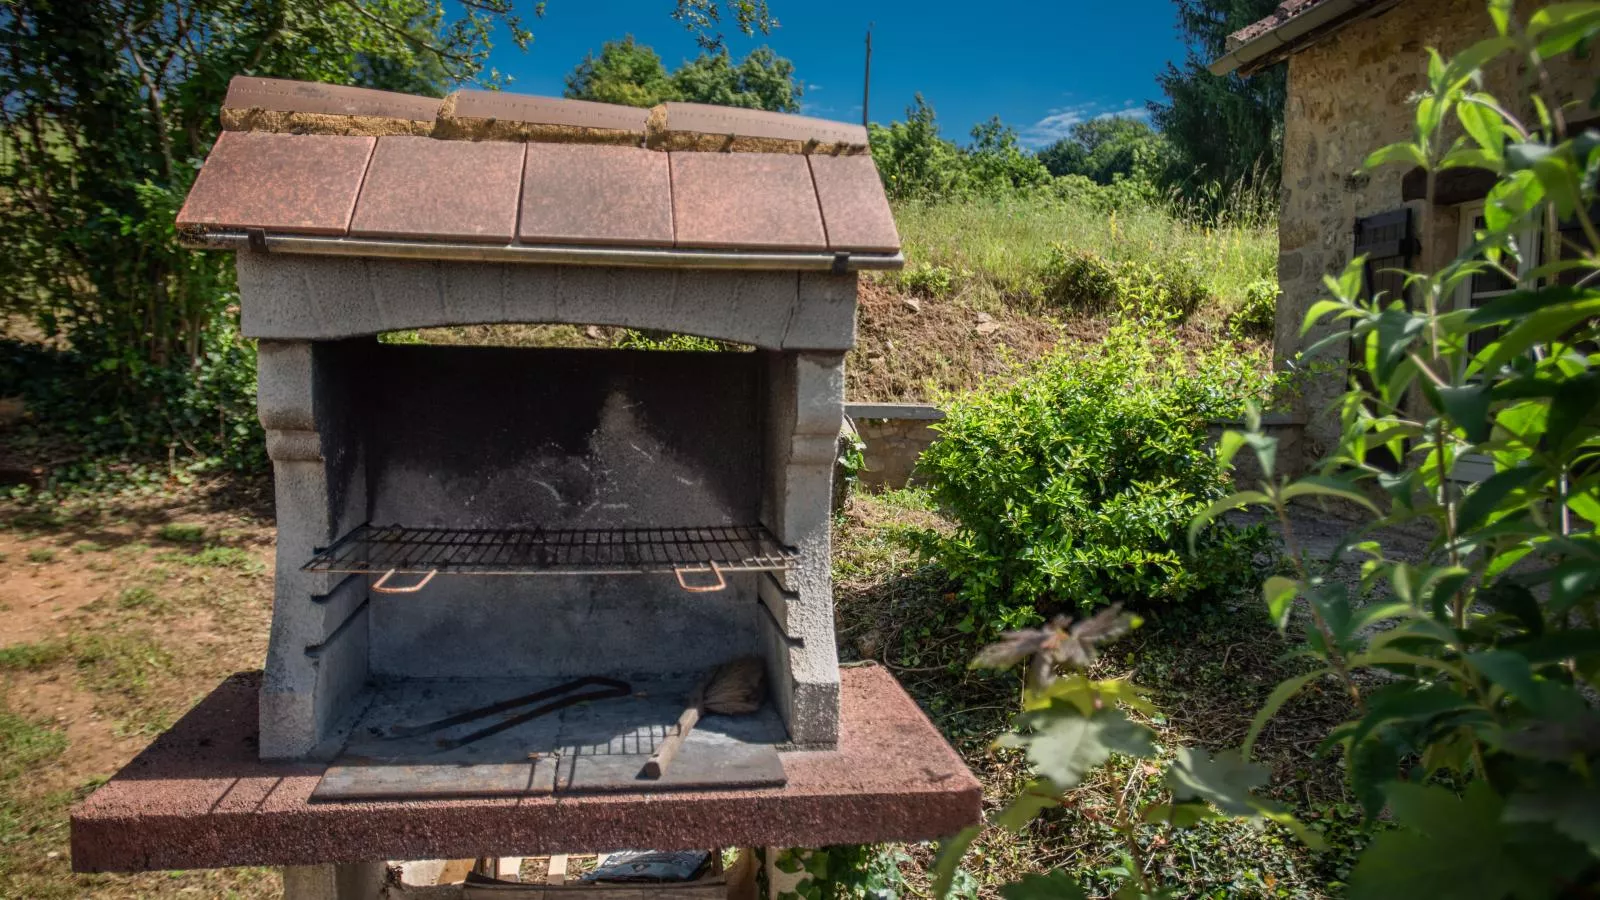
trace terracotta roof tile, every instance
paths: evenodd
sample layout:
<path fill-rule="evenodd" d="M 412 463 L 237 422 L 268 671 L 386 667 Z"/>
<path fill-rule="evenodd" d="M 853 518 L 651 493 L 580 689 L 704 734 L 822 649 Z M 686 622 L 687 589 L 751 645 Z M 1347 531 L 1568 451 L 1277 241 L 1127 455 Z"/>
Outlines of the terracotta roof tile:
<path fill-rule="evenodd" d="M 1284 25 L 1291 20 L 1326 0 L 1284 0 L 1269 15 L 1231 34 L 1227 40 L 1227 49 L 1231 50 Z"/>
<path fill-rule="evenodd" d="M 893 253 L 900 249 L 900 242 L 891 211 L 881 184 L 879 174 L 870 155 L 846 156 L 808 156 L 830 249 Z"/>
<path fill-rule="evenodd" d="M 672 194 L 668 154 L 637 148 L 601 145 L 528 143 L 518 237 L 521 241 L 585 244 L 671 246 L 673 242 Z"/>
<path fill-rule="evenodd" d="M 524 146 L 518 143 L 441 141 L 426 137 L 388 136 L 378 139 L 350 228 L 352 236 L 510 242 L 515 231 Z"/>
<path fill-rule="evenodd" d="M 807 250 L 826 250 L 826 239 L 809 169 L 805 156 L 785 154 L 671 152 L 672 206 L 678 247 Z"/>
<path fill-rule="evenodd" d="M 348 226 L 375 138 L 355 136 L 222 132 L 209 155 L 176 221 L 180 228 L 260 228 L 272 231 L 311 234 L 343 234 Z"/>
<path fill-rule="evenodd" d="M 224 104 L 225 108 L 265 110 L 335 115 L 382 117 L 426 121 L 435 119 L 442 101 L 438 99 L 363 88 L 279 79 L 237 76 L 231 80 Z"/>
<path fill-rule="evenodd" d="M 644 109 L 612 104 L 490 91 L 462 90 L 452 95 L 450 115 L 457 118 L 487 119 L 534 124 L 644 132 L 649 112 Z"/>
<path fill-rule="evenodd" d="M 802 143 L 811 142 L 828 145 L 866 146 L 867 134 L 864 127 L 847 123 L 767 111 L 682 102 L 664 103 L 667 132 L 685 132 L 739 138 L 753 138 Z"/>
<path fill-rule="evenodd" d="M 650 110 L 609 104 L 481 91 L 459 91 L 443 101 L 373 90 L 241 76 L 232 81 L 222 119 L 226 128 L 199 175 L 177 223 L 187 231 L 260 229 L 274 233 L 430 240 L 755 250 L 896 252 L 900 242 L 860 126 L 763 111 L 671 102 Z"/>

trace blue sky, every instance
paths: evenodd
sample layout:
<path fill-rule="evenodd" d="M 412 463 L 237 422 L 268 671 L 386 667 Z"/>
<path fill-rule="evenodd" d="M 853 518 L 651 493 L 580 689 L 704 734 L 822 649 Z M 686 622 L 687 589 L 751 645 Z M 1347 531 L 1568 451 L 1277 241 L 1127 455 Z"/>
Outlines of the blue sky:
<path fill-rule="evenodd" d="M 1145 101 L 1161 97 L 1153 78 L 1167 60 L 1181 60 L 1185 51 L 1176 34 L 1172 0 L 1059 0 L 1043 3 L 1009 3 L 995 7 L 944 0 L 832 2 L 768 0 L 781 25 L 769 35 L 747 40 L 733 28 L 724 29 L 735 57 L 762 43 L 794 61 L 798 77 L 806 83 L 803 112 L 825 118 L 860 121 L 863 42 L 868 23 L 874 23 L 872 119 L 881 123 L 900 118 L 917 90 L 935 107 L 945 136 L 965 142 L 970 126 L 995 114 L 1018 129 L 1026 145 L 1037 148 L 1064 134 L 1072 123 L 1107 114 L 1145 115 Z M 504 40 L 498 41 L 490 64 L 515 78 L 510 91 L 559 96 L 565 75 L 590 51 L 627 33 L 658 50 L 669 68 L 699 52 L 692 35 L 670 16 L 673 0 L 549 0 L 545 18 L 530 23 L 536 38 L 526 55 Z"/>

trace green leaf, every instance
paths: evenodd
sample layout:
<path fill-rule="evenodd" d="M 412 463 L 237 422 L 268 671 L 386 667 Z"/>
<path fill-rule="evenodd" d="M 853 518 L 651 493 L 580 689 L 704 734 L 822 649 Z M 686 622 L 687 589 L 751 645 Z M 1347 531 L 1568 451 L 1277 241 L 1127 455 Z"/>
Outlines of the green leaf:
<path fill-rule="evenodd" d="M 1538 601 L 1526 587 L 1503 579 L 1477 592 L 1478 600 L 1498 612 L 1516 619 L 1531 635 L 1537 636 L 1543 633 L 1544 624 Z"/>
<path fill-rule="evenodd" d="M 1220 814 L 1216 812 L 1207 804 L 1203 802 L 1154 803 L 1145 809 L 1141 819 L 1148 824 L 1166 824 L 1177 829 L 1190 828 L 1202 821 L 1220 818 Z"/>
<path fill-rule="evenodd" d="M 1130 721 L 1120 709 L 1106 709 L 1085 717 L 1071 703 L 1056 700 L 1043 710 L 1028 713 L 1025 720 L 1029 733 L 1006 735 L 1002 745 L 1023 747 L 1033 769 L 1063 790 L 1077 785 L 1085 773 L 1105 762 L 1113 751 L 1141 757 L 1154 756 L 1153 736 L 1149 729 Z"/>
<path fill-rule="evenodd" d="M 1059 869 L 1043 875 L 1035 874 L 1026 874 L 1017 882 L 1001 886 L 998 891 L 1004 900 L 1084 900 L 1087 896 L 1075 879 L 1064 871 Z"/>
<path fill-rule="evenodd" d="M 1267 723 L 1287 701 L 1297 694 L 1308 684 L 1334 671 L 1330 668 L 1323 668 L 1304 673 L 1279 683 L 1255 715 L 1240 752 L 1243 759 L 1249 759 L 1256 741 Z"/>
<path fill-rule="evenodd" d="M 1004 809 L 990 817 L 990 823 L 1011 832 L 1018 832 L 1027 825 L 1042 811 L 1060 805 L 1059 796 L 1062 792 L 1049 779 L 1034 779 Z"/>
<path fill-rule="evenodd" d="M 1403 666 L 1434 669 L 1452 677 L 1460 677 L 1460 670 L 1451 663 L 1436 658 L 1417 655 L 1394 649 L 1385 649 L 1366 652 L 1352 657 L 1349 662 L 1352 667 L 1372 667 Z"/>
<path fill-rule="evenodd" d="M 962 830 L 950 838 L 940 841 L 932 870 L 933 882 L 933 896 L 941 900 L 949 895 L 954 876 L 966 851 L 976 839 L 982 830 L 982 825 L 973 825 Z"/>
<path fill-rule="evenodd" d="M 1589 371 L 1564 381 L 1557 387 L 1548 415 L 1544 440 L 1545 445 L 1558 456 L 1564 456 L 1580 442 L 1593 435 L 1600 422 L 1597 412 L 1600 408 L 1600 371 Z"/>
<path fill-rule="evenodd" d="M 1574 327 L 1600 314 L 1600 291 L 1582 291 L 1582 298 L 1569 303 L 1560 303 L 1545 307 L 1523 319 L 1492 346 L 1492 353 L 1482 365 L 1481 370 L 1492 372 L 1538 345 L 1545 344 L 1562 337 Z"/>
<path fill-rule="evenodd" d="M 1400 164 L 1428 168 L 1428 162 L 1421 149 L 1414 144 L 1407 142 L 1400 142 L 1383 147 L 1367 155 L 1361 168 L 1369 170 L 1389 164 Z"/>
<path fill-rule="evenodd" d="M 1303 337 L 1321 318 L 1329 313 L 1345 312 L 1350 310 L 1348 304 L 1339 300 L 1320 300 L 1312 304 L 1305 316 L 1300 331 Z"/>
<path fill-rule="evenodd" d="M 1348 782 L 1352 793 L 1361 805 L 1367 818 L 1372 819 L 1379 815 L 1385 805 L 1384 788 L 1396 779 L 1401 755 L 1386 737 L 1380 736 L 1350 746 L 1346 751 Z"/>
<path fill-rule="evenodd" d="M 1357 504 L 1375 513 L 1380 512 L 1368 497 L 1357 487 L 1346 479 L 1331 476 L 1312 475 L 1303 477 L 1287 486 L 1279 496 L 1286 502 L 1300 496 L 1328 496 L 1337 497 Z"/>
<path fill-rule="evenodd" d="M 1281 632 L 1286 627 L 1289 614 L 1299 586 L 1295 580 L 1282 576 L 1270 576 L 1263 585 L 1263 594 L 1271 618 Z"/>
<path fill-rule="evenodd" d="M 1468 532 L 1483 524 L 1511 493 L 1530 484 L 1545 474 L 1543 469 L 1529 465 L 1507 469 L 1496 473 L 1478 484 L 1463 498 L 1456 512 L 1456 526 L 1458 533 Z"/>
<path fill-rule="evenodd" d="M 1547 158 L 1552 152 L 1551 148 L 1543 144 L 1521 142 L 1508 145 L 1506 149 L 1506 157 L 1508 165 L 1512 170 L 1531 170 L 1541 161 Z"/>
<path fill-rule="evenodd" d="M 1352 745 L 1358 745 L 1378 730 L 1394 724 L 1405 723 L 1425 724 L 1445 715 L 1478 709 L 1476 705 L 1451 689 L 1442 685 L 1425 685 L 1419 682 L 1400 682 L 1374 692 L 1368 697 L 1366 710 L 1349 736 Z"/>
<path fill-rule="evenodd" d="M 1442 77 L 1443 81 L 1453 88 L 1461 86 L 1476 71 L 1498 56 L 1516 48 L 1515 39 L 1501 35 L 1481 40 L 1459 51 L 1449 59 Z"/>
<path fill-rule="evenodd" d="M 1600 10 L 1591 3 L 1557 3 L 1536 12 L 1529 18 L 1528 33 L 1537 40 L 1537 50 L 1540 56 L 1546 59 L 1569 51 L 1585 40 L 1592 40 L 1600 29 Z"/>
<path fill-rule="evenodd" d="M 1530 872 L 1507 839 L 1506 828 L 1501 822 L 1502 802 L 1484 782 L 1470 784 L 1461 799 L 1445 789 L 1397 782 L 1387 788 L 1391 808 L 1401 828 L 1379 832 L 1364 851 L 1350 875 L 1346 896 L 1354 900 L 1413 900 L 1424 897 L 1447 897 L 1453 900 L 1505 900 L 1508 896 L 1527 897 L 1529 884 L 1538 882 L 1537 872 Z"/>
<path fill-rule="evenodd" d="M 1413 314 L 1396 303 L 1383 310 L 1378 316 L 1376 334 L 1379 351 L 1374 372 L 1380 382 L 1386 382 L 1406 359 L 1411 347 L 1423 334 L 1427 324 L 1426 316 Z"/>
<path fill-rule="evenodd" d="M 1543 822 L 1552 825 L 1556 830 L 1585 845 L 1593 856 L 1600 857 L 1600 786 L 1580 783 L 1574 783 L 1558 787 L 1549 787 L 1527 792 L 1514 792 L 1507 798 L 1503 821 L 1512 824 Z"/>
<path fill-rule="evenodd" d="M 1204 752 L 1191 748 L 1178 748 L 1176 760 L 1168 771 L 1167 781 L 1175 799 L 1200 799 L 1209 802 L 1228 815 L 1249 816 L 1273 805 L 1249 793 L 1254 789 L 1266 785 L 1270 778 L 1270 771 L 1263 766 L 1245 761 L 1237 751 L 1226 751 L 1209 758 Z"/>
<path fill-rule="evenodd" d="M 1480 147 L 1498 161 L 1502 154 L 1505 141 L 1504 123 L 1498 112 L 1482 102 L 1473 102 L 1475 98 L 1483 95 L 1473 95 L 1456 106 L 1456 113 L 1466 131 Z"/>
<path fill-rule="evenodd" d="M 1552 286 L 1536 290 L 1518 291 L 1495 298 L 1471 311 L 1466 321 L 1473 325 L 1499 325 L 1518 320 L 1548 307 L 1575 302 L 1590 296 L 1590 291 L 1568 286 Z"/>
<path fill-rule="evenodd" d="M 1489 439 L 1491 431 L 1488 413 L 1491 399 L 1489 386 L 1482 384 L 1442 387 L 1435 390 L 1441 408 L 1466 434 L 1469 442 L 1476 444 Z"/>
<path fill-rule="evenodd" d="M 1245 491 L 1232 494 L 1214 502 L 1191 521 L 1188 536 L 1190 551 L 1194 552 L 1197 548 L 1197 538 L 1207 525 L 1219 515 L 1230 510 L 1253 504 L 1271 504 L 1271 497 L 1259 491 Z"/>
<path fill-rule="evenodd" d="M 1468 663 L 1490 681 L 1520 701 L 1538 716 L 1549 712 L 1543 708 L 1541 693 L 1532 668 L 1527 659 L 1512 650 L 1489 650 L 1469 654 L 1466 658 Z"/>

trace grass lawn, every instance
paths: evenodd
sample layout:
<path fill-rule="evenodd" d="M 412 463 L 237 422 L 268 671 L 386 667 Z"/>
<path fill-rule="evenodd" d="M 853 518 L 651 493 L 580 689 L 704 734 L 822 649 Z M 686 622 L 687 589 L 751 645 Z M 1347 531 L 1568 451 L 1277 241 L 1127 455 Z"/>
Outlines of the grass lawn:
<path fill-rule="evenodd" d="M 198 490 L 181 496 L 150 496 L 127 502 L 81 499 L 67 514 L 0 505 L 0 698 L 0 897 L 32 899 L 170 897 L 266 898 L 280 896 L 280 880 L 274 870 L 253 869 L 87 876 L 70 872 L 67 809 L 123 765 L 230 672 L 259 667 L 264 657 L 271 604 L 272 531 L 270 521 L 260 513 L 262 484 L 241 495 Z"/>
<path fill-rule="evenodd" d="M 928 266 L 945 267 L 957 274 L 955 289 L 978 308 L 1036 305 L 1042 268 L 1053 244 L 1094 253 L 1110 261 L 1180 261 L 1197 270 L 1213 300 L 1195 314 L 1199 319 L 1219 323 L 1243 302 L 1250 284 L 1265 279 L 1275 280 L 1278 247 L 1275 221 L 1246 225 L 1201 226 L 1156 207 L 1140 207 L 1109 213 L 1085 204 L 1066 203 L 1046 197 L 1021 196 L 934 204 L 907 202 L 896 204 L 895 215 L 910 270 Z"/>

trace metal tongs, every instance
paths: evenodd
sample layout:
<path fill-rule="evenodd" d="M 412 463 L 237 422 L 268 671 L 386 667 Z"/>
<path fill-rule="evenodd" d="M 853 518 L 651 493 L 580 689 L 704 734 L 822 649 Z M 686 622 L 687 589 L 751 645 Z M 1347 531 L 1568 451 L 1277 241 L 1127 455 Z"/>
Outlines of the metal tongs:
<path fill-rule="evenodd" d="M 442 730 L 533 704 L 541 704 L 523 713 L 507 718 L 456 739 L 443 739 L 438 742 L 440 749 L 452 749 L 467 745 L 545 715 L 583 702 L 630 696 L 632 686 L 625 681 L 599 676 L 585 676 L 550 688 L 499 702 L 419 725 L 391 727 L 386 739 L 409 738 Z M 596 689 L 575 693 L 569 693 L 587 687 Z"/>

